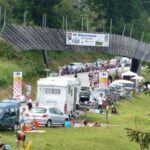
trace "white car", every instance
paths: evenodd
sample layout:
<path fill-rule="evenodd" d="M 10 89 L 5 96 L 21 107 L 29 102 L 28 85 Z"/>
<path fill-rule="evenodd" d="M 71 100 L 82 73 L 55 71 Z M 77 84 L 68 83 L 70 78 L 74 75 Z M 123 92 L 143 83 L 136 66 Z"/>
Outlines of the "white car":
<path fill-rule="evenodd" d="M 32 109 L 27 116 L 27 120 L 28 122 L 32 122 L 35 119 L 39 121 L 40 125 L 45 125 L 47 127 L 62 125 L 63 126 L 66 119 L 67 118 L 69 118 L 68 115 L 67 115 L 63 113 L 57 108 L 52 107 L 48 106 L 36 106 L 38 107 L 33 107 Z"/>
<path fill-rule="evenodd" d="M 83 63 L 77 62 L 73 62 L 74 63 L 70 63 L 68 66 L 69 72 L 71 73 L 80 72 L 84 72 L 85 70 L 85 65 Z"/>

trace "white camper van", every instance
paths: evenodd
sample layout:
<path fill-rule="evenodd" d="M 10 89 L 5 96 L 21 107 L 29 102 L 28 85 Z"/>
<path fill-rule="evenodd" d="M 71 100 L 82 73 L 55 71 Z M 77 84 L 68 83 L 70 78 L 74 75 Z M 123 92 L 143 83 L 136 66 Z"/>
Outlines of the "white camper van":
<path fill-rule="evenodd" d="M 76 104 L 77 104 L 79 100 L 79 96 L 80 82 L 77 78 L 63 77 L 46 77 L 48 78 L 43 78 L 38 80 L 37 83 L 37 96 L 36 100 L 39 106 L 40 105 L 48 105 L 53 106 L 58 108 L 63 112 L 68 114 L 72 111 L 74 112 L 76 109 Z"/>

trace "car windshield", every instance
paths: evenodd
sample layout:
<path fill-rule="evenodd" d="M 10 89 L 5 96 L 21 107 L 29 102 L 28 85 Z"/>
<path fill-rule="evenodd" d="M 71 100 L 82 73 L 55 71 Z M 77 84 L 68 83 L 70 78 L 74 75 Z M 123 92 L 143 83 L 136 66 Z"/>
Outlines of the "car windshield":
<path fill-rule="evenodd" d="M 125 83 L 124 85 L 123 83 L 123 87 L 133 87 L 133 85 L 129 83 Z"/>
<path fill-rule="evenodd" d="M 98 98 L 98 97 L 100 94 L 100 93 L 104 94 L 104 91 L 94 90 L 96 91 L 92 91 L 91 94 L 93 97 Z"/>
<path fill-rule="evenodd" d="M 31 108 L 33 109 L 29 112 L 33 113 L 37 113 L 41 114 L 46 113 L 47 109 L 46 108 L 38 107 L 34 107 L 36 108 Z"/>
<path fill-rule="evenodd" d="M 111 86 L 109 87 L 110 89 L 110 91 L 115 92 L 116 90 L 116 88 Z"/>
<path fill-rule="evenodd" d="M 83 91 L 85 91 L 89 90 L 89 87 L 81 87 L 82 92 Z"/>
<path fill-rule="evenodd" d="M 4 111 L 2 111 L 4 110 L 0 108 L 0 116 L 2 116 Z"/>

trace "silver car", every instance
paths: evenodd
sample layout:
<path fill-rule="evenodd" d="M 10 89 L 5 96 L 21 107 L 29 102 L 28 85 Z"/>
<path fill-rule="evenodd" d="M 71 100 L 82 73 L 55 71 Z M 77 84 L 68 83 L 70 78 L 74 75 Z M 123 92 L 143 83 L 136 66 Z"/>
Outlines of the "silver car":
<path fill-rule="evenodd" d="M 68 115 L 64 114 L 57 108 L 52 107 L 48 106 L 40 106 L 36 107 L 33 107 L 31 111 L 29 113 L 27 117 L 27 121 L 30 122 L 31 122 L 35 119 L 39 121 L 40 125 L 45 125 L 46 127 L 57 126 L 61 125 L 63 126 L 66 119 L 67 118 L 69 118 Z"/>

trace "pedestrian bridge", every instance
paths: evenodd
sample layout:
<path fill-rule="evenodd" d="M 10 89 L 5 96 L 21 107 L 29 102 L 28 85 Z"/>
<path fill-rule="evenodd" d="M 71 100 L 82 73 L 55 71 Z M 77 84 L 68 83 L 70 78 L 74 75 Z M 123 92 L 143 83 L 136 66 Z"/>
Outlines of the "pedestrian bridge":
<path fill-rule="evenodd" d="M 34 49 L 36 50 L 40 50 L 69 51 L 75 51 L 96 52 L 105 52 L 121 56 L 123 56 L 143 61 L 150 62 L 150 45 L 132 38 L 120 35 L 113 34 L 109 34 L 110 39 L 109 40 L 109 47 L 100 47 L 88 46 L 84 46 L 66 45 L 66 30 L 58 29 L 53 29 L 45 27 L 33 27 L 29 26 L 9 25 L 4 25 L 1 32 L 1 37 L 3 38 L 14 45 L 20 50 L 30 50 Z"/>

